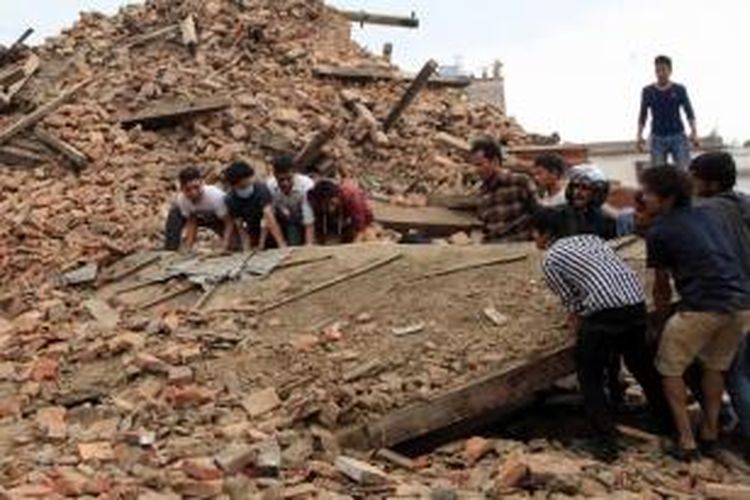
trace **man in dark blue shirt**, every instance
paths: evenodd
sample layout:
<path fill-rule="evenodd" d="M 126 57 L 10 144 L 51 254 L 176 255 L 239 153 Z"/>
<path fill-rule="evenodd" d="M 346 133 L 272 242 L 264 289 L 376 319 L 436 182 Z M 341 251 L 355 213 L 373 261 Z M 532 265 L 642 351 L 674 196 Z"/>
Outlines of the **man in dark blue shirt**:
<path fill-rule="evenodd" d="M 743 337 L 748 317 L 747 310 L 750 305 L 750 288 L 743 275 L 740 263 L 721 225 L 707 210 L 691 207 L 690 184 L 686 174 L 671 166 L 649 168 L 642 175 L 643 200 L 647 213 L 655 219 L 647 235 L 648 266 L 655 269 L 654 300 L 657 311 L 666 317 L 671 306 L 672 290 L 669 277 L 673 278 L 681 300 L 677 313 L 668 320 L 659 344 L 656 366 L 662 376 L 665 391 L 679 435 L 677 446 L 671 451 L 679 458 L 689 460 L 697 456 L 698 452 L 686 406 L 686 390 L 683 376 L 687 368 L 697 359 L 703 366 L 702 383 L 705 413 L 699 437 L 706 451 L 714 447 L 719 433 L 719 414 L 724 387 L 724 374 L 729 368 Z"/>
<path fill-rule="evenodd" d="M 699 146 L 695 114 L 686 89 L 684 86 L 671 81 L 672 69 L 672 60 L 666 56 L 658 56 L 655 61 L 657 82 L 644 88 L 642 94 L 638 127 L 637 144 L 640 151 L 645 150 L 645 141 L 643 136 L 649 112 L 651 113 L 651 134 L 650 145 L 652 166 L 658 166 L 667 164 L 670 153 L 673 161 L 679 168 L 687 169 L 690 161 L 690 142 L 697 148 Z M 689 143 L 680 111 L 685 111 L 691 130 Z"/>

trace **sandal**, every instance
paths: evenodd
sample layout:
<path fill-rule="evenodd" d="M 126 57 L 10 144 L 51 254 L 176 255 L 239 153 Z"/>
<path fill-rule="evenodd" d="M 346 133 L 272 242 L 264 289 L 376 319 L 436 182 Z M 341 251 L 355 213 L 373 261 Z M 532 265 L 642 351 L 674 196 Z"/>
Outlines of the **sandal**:
<path fill-rule="evenodd" d="M 673 444 L 665 449 L 665 453 L 680 462 L 687 463 L 691 463 L 697 461 L 701 458 L 701 454 L 698 448 L 688 449 L 682 447 L 676 444 Z"/>
<path fill-rule="evenodd" d="M 718 440 L 708 440 L 698 439 L 698 446 L 701 454 L 708 457 L 714 458 L 717 454 L 719 447 Z"/>

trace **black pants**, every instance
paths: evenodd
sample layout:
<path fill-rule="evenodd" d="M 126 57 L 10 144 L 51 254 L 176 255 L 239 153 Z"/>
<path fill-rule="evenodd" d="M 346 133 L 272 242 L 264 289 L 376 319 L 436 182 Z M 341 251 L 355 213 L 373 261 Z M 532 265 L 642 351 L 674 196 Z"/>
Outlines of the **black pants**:
<path fill-rule="evenodd" d="M 655 367 L 653 353 L 646 343 L 646 334 L 647 326 L 645 305 L 641 304 L 622 308 L 605 310 L 584 318 L 579 329 L 576 350 L 576 361 L 578 378 L 583 394 L 586 411 L 594 431 L 607 434 L 614 432 L 614 424 L 608 410 L 605 392 L 605 375 L 614 357 L 622 356 L 626 366 L 641 386 L 652 410 L 661 423 L 669 417 L 669 410 L 664 396 L 660 377 Z"/>
<path fill-rule="evenodd" d="M 173 205 L 170 209 L 165 226 L 165 250 L 171 251 L 175 251 L 179 250 L 181 243 L 183 230 L 188 220 L 182 214 L 178 206 Z M 198 225 L 209 229 L 218 235 L 223 237 L 224 231 L 224 222 L 215 216 L 198 217 Z"/>

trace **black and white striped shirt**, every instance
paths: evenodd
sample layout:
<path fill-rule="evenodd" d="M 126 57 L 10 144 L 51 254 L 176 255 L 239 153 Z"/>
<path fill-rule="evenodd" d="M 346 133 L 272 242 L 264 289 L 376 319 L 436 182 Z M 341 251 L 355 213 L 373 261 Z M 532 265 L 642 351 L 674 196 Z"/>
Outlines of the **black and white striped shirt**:
<path fill-rule="evenodd" d="M 581 235 L 559 239 L 547 251 L 543 259 L 542 267 L 547 284 L 560 299 L 569 312 L 583 316 L 587 316 L 608 309 L 616 309 L 645 302 L 645 294 L 638 276 L 616 252 L 602 239 L 593 235 Z"/>

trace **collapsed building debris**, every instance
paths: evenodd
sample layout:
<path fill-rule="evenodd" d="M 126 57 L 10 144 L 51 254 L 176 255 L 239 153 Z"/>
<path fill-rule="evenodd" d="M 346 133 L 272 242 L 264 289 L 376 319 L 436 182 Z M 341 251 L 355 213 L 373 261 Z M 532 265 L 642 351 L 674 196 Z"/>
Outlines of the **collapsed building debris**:
<path fill-rule="evenodd" d="M 405 248 L 385 244 L 208 258 L 148 250 L 160 244 L 164 209 L 172 195 L 175 172 L 189 163 L 202 166 L 213 181 L 229 161 L 244 158 L 263 170 L 274 152 L 296 152 L 298 167 L 313 166 L 323 156 L 361 179 L 373 194 L 391 200 L 420 196 L 452 205 L 472 206 L 465 196 L 473 183 L 460 143 L 479 133 L 497 136 L 515 148 L 533 142 L 517 123 L 492 106 L 468 104 L 459 88 L 426 85 L 385 132 L 383 122 L 414 81 L 349 41 L 348 19 L 317 1 L 285 0 L 152 0 L 111 17 L 84 13 L 77 25 L 32 51 L 17 47 L 2 68 L 3 88 L 24 81 L 0 115 L 0 261 L 4 277 L 0 294 L 0 496 L 47 498 L 84 495 L 134 498 L 227 497 L 310 498 L 424 497 L 449 498 L 545 493 L 632 498 L 742 494 L 747 472 L 729 460 L 707 461 L 689 471 L 653 452 L 654 440 L 629 431 L 640 442 L 614 467 L 593 461 L 584 453 L 554 440 L 514 440 L 488 436 L 447 444 L 423 455 L 389 448 L 475 417 L 514 408 L 570 370 L 567 330 L 554 300 L 543 292 L 529 246 L 429 246 Z M 362 83 L 315 76 L 319 67 L 381 68 L 393 77 Z M 469 233 L 477 221 L 469 215 L 445 222 L 439 207 L 422 207 L 421 222 L 446 236 L 457 226 Z M 365 450 L 346 450 L 350 436 L 365 436 Z M 227 96 L 211 106 L 195 106 L 217 96 Z M 635 245 L 621 248 L 634 256 L 643 251 Z M 76 167 L 72 173 L 60 164 L 60 158 Z M 375 211 L 404 208 L 388 204 Z"/>

